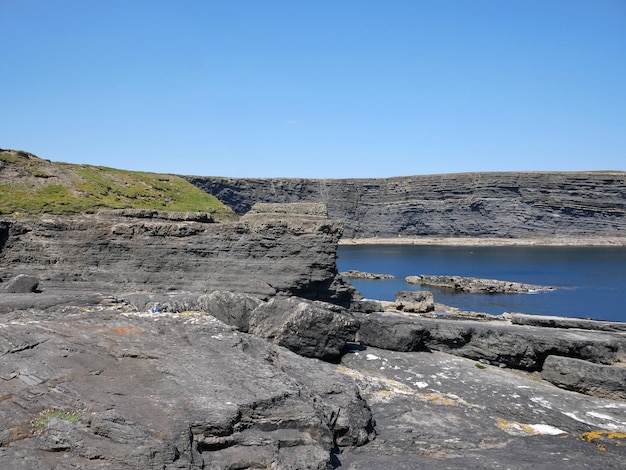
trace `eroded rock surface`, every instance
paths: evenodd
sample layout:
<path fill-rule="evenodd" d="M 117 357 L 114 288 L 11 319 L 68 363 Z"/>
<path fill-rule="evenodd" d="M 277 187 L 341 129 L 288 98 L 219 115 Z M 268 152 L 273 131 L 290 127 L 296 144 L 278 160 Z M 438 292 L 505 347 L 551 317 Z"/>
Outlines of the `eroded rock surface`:
<path fill-rule="evenodd" d="M 435 306 L 433 294 L 428 291 L 400 291 L 395 293 L 395 308 L 404 312 L 411 313 L 423 313 L 435 311 Z"/>
<path fill-rule="evenodd" d="M 626 461 L 626 403 L 582 395 L 559 389 L 531 374 L 524 374 L 437 351 L 425 352 L 396 352 L 369 347 L 344 356 L 339 371 L 354 378 L 376 418 L 377 438 L 366 445 L 337 455 L 342 468 L 354 470 L 409 469 L 457 470 L 480 469 L 540 470 L 606 468 L 621 469 Z"/>
<path fill-rule="evenodd" d="M 390 312 L 380 312 L 367 315 L 359 314 L 357 317 L 361 324 L 357 339 L 365 345 L 398 351 L 438 350 L 461 356 L 516 368 L 531 370 L 540 370 L 548 356 L 553 355 L 572 357 L 607 365 L 626 362 L 626 335 L 618 332 L 604 332 L 589 330 L 568 330 L 520 325 L 513 325 L 505 321 L 482 321 L 462 319 L 431 318 L 403 315 Z"/>
<path fill-rule="evenodd" d="M 626 400 L 626 363 L 621 363 L 617 366 L 599 364 L 569 357 L 553 356 L 548 356 L 543 365 L 541 373 L 542 378 L 562 388 L 599 397 L 622 400 Z"/>
<path fill-rule="evenodd" d="M 355 290 L 338 278 L 335 261 L 337 244 L 342 232 L 342 223 L 330 220 L 321 213 L 319 205 L 302 204 L 288 209 L 283 205 L 264 205 L 239 221 L 220 224 L 189 215 L 166 216 L 154 211 L 108 211 L 100 215 L 67 217 L 48 216 L 28 221 L 3 220 L 0 224 L 0 279 L 7 280 L 18 274 L 36 275 L 40 278 L 42 288 L 99 292 L 112 291 L 168 292 L 177 291 L 208 293 L 217 290 L 251 293 L 267 298 L 279 293 L 349 304 Z"/>
<path fill-rule="evenodd" d="M 626 172 L 611 172 L 540 172 L 474 173 L 439 175 L 426 175 L 378 179 L 253 179 L 210 177 L 185 177 L 192 183 L 216 197 L 240 214 L 244 214 L 257 202 L 321 202 L 327 206 L 329 217 L 345 222 L 345 237 L 354 238 L 434 236 L 447 237 L 539 238 L 546 237 L 626 237 Z"/>
<path fill-rule="evenodd" d="M 90 308 L 67 307 L 42 311 L 15 311 L 1 315 L 0 330 L 0 462 L 11 469 L 54 468 L 134 469 L 313 468 L 331 468 L 331 453 L 368 442 L 373 436 L 372 415 L 351 378 L 336 372 L 335 366 L 313 359 L 304 358 L 260 338 L 240 332 L 200 311 L 179 314 L 138 312 L 123 304 L 111 302 Z"/>

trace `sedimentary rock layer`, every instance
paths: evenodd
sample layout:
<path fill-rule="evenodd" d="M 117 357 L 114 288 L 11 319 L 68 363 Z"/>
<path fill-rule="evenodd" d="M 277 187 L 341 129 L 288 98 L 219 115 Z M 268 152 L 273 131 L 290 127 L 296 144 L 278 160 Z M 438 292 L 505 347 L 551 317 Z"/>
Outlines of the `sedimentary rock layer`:
<path fill-rule="evenodd" d="M 345 238 L 434 236 L 449 237 L 487 237 L 510 238 L 563 237 L 626 237 L 626 172 L 594 172 L 560 173 L 517 172 L 513 173 L 476 173 L 401 177 L 382 179 L 244 179 L 209 177 L 186 177 L 195 185 L 215 196 L 241 214 L 246 213 L 255 202 L 321 202 L 327 205 L 329 217 L 345 221 Z"/>
<path fill-rule="evenodd" d="M 155 292 L 181 291 L 204 292 L 227 290 L 268 296 L 281 293 L 345 303 L 352 295 L 336 279 L 337 270 L 335 263 L 337 242 L 341 235 L 342 225 L 321 215 L 319 207 L 304 205 L 274 213 L 267 206 L 235 222 L 216 224 L 199 217 L 185 216 L 175 220 L 145 213 L 106 213 L 92 216 L 54 217 L 50 216 L 28 221 L 0 220 L 0 279 L 7 280 L 19 274 L 36 275 L 41 281 L 40 288 L 118 292 L 137 290 Z"/>

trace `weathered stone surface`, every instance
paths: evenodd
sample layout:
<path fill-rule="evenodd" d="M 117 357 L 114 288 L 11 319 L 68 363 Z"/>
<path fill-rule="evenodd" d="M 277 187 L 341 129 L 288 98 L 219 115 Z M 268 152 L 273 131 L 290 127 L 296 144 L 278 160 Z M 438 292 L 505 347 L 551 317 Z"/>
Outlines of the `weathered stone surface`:
<path fill-rule="evenodd" d="M 360 324 L 348 311 L 337 306 L 333 308 L 330 304 L 316 303 L 295 298 L 284 298 L 276 297 L 267 302 L 260 304 L 254 311 L 250 313 L 249 332 L 263 338 L 269 339 L 275 343 L 306 357 L 313 357 L 329 361 L 338 360 L 347 342 L 354 341 L 355 334 Z"/>
<path fill-rule="evenodd" d="M 251 333 L 285 347 L 303 356 L 335 361 L 339 358 L 347 342 L 354 340 L 358 324 L 351 313 L 339 306 L 333 304 L 294 297 L 274 297 L 267 302 L 251 295 L 224 291 L 215 291 L 209 294 L 196 295 L 192 294 L 126 294 L 119 299 L 144 312 L 161 313 L 182 313 L 192 311 L 203 312 L 240 331 Z"/>
<path fill-rule="evenodd" d="M 484 294 L 492 294 L 501 293 L 512 294 L 554 289 L 554 287 L 548 286 L 541 286 L 509 281 L 486 279 L 471 277 L 456 276 L 436 275 L 420 275 L 418 276 L 409 276 L 405 278 L 406 282 L 410 284 L 417 284 L 449 289 L 461 292 Z"/>
<path fill-rule="evenodd" d="M 536 315 L 517 313 L 507 313 L 506 316 L 513 324 L 534 326 L 555 328 L 576 329 L 607 331 L 626 331 L 626 322 L 613 322 L 588 319 L 564 317 L 548 316 Z"/>
<path fill-rule="evenodd" d="M 424 313 L 434 311 L 435 307 L 434 298 L 432 293 L 428 291 L 400 291 L 395 294 L 396 309 L 409 313 Z"/>
<path fill-rule="evenodd" d="M 208 313 L 219 320 L 244 332 L 248 332 L 250 321 L 250 314 L 264 302 L 259 299 L 249 295 L 223 291 L 215 291 L 210 294 L 205 294 L 198 299 L 198 308 L 203 311 Z"/>
<path fill-rule="evenodd" d="M 384 311 L 383 302 L 377 300 L 371 299 L 357 299 L 352 301 L 350 305 L 350 311 L 354 312 L 369 313 L 376 312 Z"/>
<path fill-rule="evenodd" d="M 133 291 L 159 293 L 182 291 L 201 293 L 222 290 L 254 294 L 267 298 L 280 292 L 348 305 L 355 290 L 337 278 L 335 259 L 337 242 L 342 232 L 341 223 L 322 218 L 316 208 L 312 216 L 306 216 L 307 207 L 293 209 L 298 213 L 286 215 L 280 206 L 278 214 L 271 212 L 271 205 L 265 205 L 254 213 L 236 222 L 220 224 L 205 223 L 194 220 L 165 220 L 161 218 L 133 218 L 128 214 L 118 217 L 112 214 L 77 217 L 46 217 L 33 221 L 3 221 L 1 239 L 5 240 L 0 252 L 0 278 L 8 279 L 18 274 L 38 275 L 43 288 L 95 291 Z"/>
<path fill-rule="evenodd" d="M 439 352 L 396 352 L 368 347 L 346 355 L 342 359 L 340 371 L 354 378 L 376 418 L 377 438 L 364 446 L 336 455 L 342 468 L 354 470 L 410 469 L 449 470 L 483 469 L 538 470 L 603 468 L 622 469 L 626 457 L 626 403 L 582 395 L 559 389 L 531 374 L 485 365 L 472 360 Z"/>
<path fill-rule="evenodd" d="M 626 400 L 626 368 L 624 363 L 621 367 L 597 364 L 583 360 L 566 357 L 554 356 L 548 356 L 544 363 L 541 373 L 542 378 L 551 382 L 559 387 L 594 396 L 605 398 Z"/>
<path fill-rule="evenodd" d="M 618 333 L 577 330 L 576 331 L 515 325 L 502 321 L 485 321 L 427 318 L 385 312 L 366 315 L 356 314 L 361 324 L 357 337 L 361 344 L 398 351 L 410 351 L 426 349 L 434 349 L 465 357 L 513 367 L 531 370 L 540 370 L 546 357 L 550 355 L 559 355 L 583 359 L 603 364 L 626 362 L 626 335 Z"/>
<path fill-rule="evenodd" d="M 116 209 L 114 210 L 102 210 L 99 212 L 99 216 L 104 217 L 125 217 L 133 219 L 157 219 L 173 221 L 190 221 L 204 223 L 210 223 L 215 222 L 213 215 L 205 212 L 187 212 L 165 211 L 161 211 L 146 209 Z"/>
<path fill-rule="evenodd" d="M 191 176 L 186 179 L 231 207 L 239 214 L 245 214 L 255 202 L 320 202 L 325 204 L 330 218 L 345 221 L 345 238 L 400 237 L 428 236 L 457 237 L 533 238 L 548 237 L 626 237 L 626 172 L 585 172 L 567 173 L 513 172 L 508 173 L 476 173 L 414 176 L 379 179 L 252 179 Z"/>
<path fill-rule="evenodd" d="M 3 467 L 14 469 L 92 468 L 103 469 L 297 468 L 331 468 L 331 454 L 354 445 L 364 445 L 372 436 L 372 415 L 350 377 L 337 373 L 333 365 L 303 357 L 258 338 L 237 331 L 205 314 L 191 311 L 176 315 L 135 312 L 122 302 L 116 306 L 103 305 L 92 308 L 65 308 L 5 314 L 0 320 L 0 461 Z"/>
<path fill-rule="evenodd" d="M 385 274 L 364 272 L 356 270 L 351 270 L 340 273 L 340 276 L 350 279 L 362 279 L 373 280 L 388 279 L 392 279 L 395 277 L 390 274 Z"/>
<path fill-rule="evenodd" d="M 7 282 L 0 285 L 0 292 L 11 293 L 30 293 L 37 292 L 40 280 L 35 276 L 23 274 L 20 274 L 11 279 Z"/>

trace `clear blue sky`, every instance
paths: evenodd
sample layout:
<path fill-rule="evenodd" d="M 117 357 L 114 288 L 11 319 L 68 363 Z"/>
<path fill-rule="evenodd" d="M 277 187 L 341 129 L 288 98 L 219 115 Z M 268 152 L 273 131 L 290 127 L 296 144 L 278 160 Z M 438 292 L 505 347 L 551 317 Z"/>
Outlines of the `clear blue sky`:
<path fill-rule="evenodd" d="M 192 175 L 248 177 L 370 177 L 479 171 L 626 169 L 626 0 L 139 0 L 0 0 L 0 65 L 0 148 L 22 149 L 51 160 Z"/>

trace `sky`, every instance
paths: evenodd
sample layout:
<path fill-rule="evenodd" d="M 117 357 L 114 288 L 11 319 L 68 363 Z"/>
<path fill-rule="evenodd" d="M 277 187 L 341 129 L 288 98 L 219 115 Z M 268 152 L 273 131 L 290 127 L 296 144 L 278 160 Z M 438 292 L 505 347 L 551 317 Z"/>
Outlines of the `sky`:
<path fill-rule="evenodd" d="M 0 148 L 24 150 L 50 160 L 163 173 L 208 176 L 251 177 L 359 178 L 466 172 L 626 170 L 626 0 L 70 0 L 0 0 L 0 65 Z"/>

